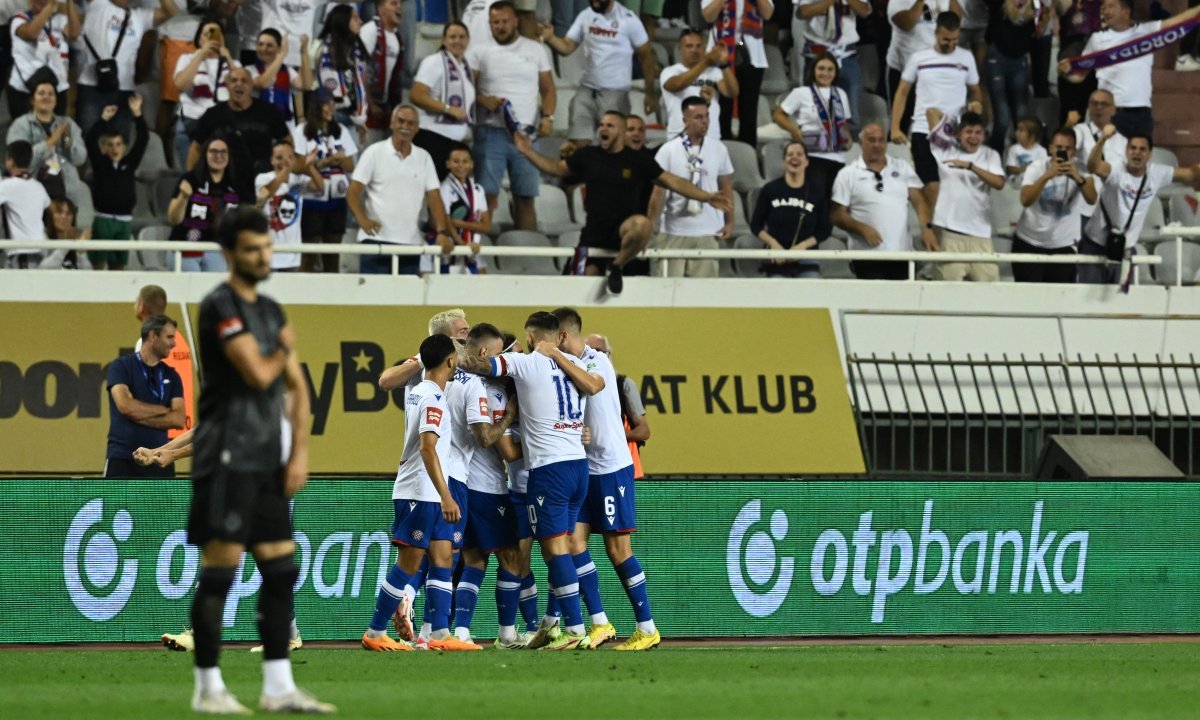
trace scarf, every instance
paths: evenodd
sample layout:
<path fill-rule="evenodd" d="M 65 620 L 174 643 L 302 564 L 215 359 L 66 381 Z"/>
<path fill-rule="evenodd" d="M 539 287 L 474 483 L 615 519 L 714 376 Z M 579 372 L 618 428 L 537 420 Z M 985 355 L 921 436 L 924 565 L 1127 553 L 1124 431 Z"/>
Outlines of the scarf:
<path fill-rule="evenodd" d="M 448 174 L 446 180 L 454 197 L 447 209 L 447 214 L 452 219 L 469 222 L 477 222 L 479 218 L 475 206 L 475 183 L 469 176 L 465 183 L 461 183 L 453 174 Z M 475 256 L 468 257 L 451 257 L 445 266 L 461 263 L 470 274 L 478 274 L 478 264 Z M 473 231 L 463 229 L 458 230 L 462 245 L 467 245 L 476 241 Z"/>
<path fill-rule="evenodd" d="M 761 39 L 763 35 L 763 22 L 757 11 L 755 0 L 745 0 L 742 16 L 739 24 L 737 16 L 737 0 L 726 0 L 725 6 L 714 25 L 714 39 L 716 44 L 725 46 L 728 53 L 728 61 L 732 66 L 736 61 L 736 53 L 737 41 L 739 34 Z"/>
<path fill-rule="evenodd" d="M 323 41 L 323 46 L 318 68 L 318 78 L 320 86 L 328 90 L 334 97 L 336 109 L 348 111 L 355 125 L 364 125 L 368 112 L 368 104 L 366 94 L 367 64 L 360 45 L 355 43 L 352 67 L 345 70 L 338 69 L 331 55 L 332 43 L 327 36 Z"/>
<path fill-rule="evenodd" d="M 686 153 L 689 170 L 689 181 L 699 189 L 702 174 L 701 170 L 703 160 L 701 156 L 704 138 L 701 138 L 700 145 L 696 146 L 690 139 L 685 129 L 681 134 L 683 147 Z M 689 215 L 697 215 L 702 211 L 704 205 L 701 201 L 689 198 L 685 206 L 685 213 Z"/>
<path fill-rule="evenodd" d="M 832 152 L 846 150 L 851 142 L 849 129 L 845 117 L 845 110 L 836 87 L 830 87 L 830 101 L 827 107 L 822 101 L 818 89 L 815 85 L 810 87 L 813 101 L 816 107 L 823 131 L 819 137 L 815 139 L 815 147 L 809 147 L 811 141 L 806 137 L 805 144 L 806 148 L 819 152 Z"/>
<path fill-rule="evenodd" d="M 1152 53 L 1182 39 L 1192 29 L 1200 26 L 1200 15 L 1170 26 L 1163 26 L 1159 30 L 1134 38 L 1116 46 L 1069 59 L 1071 74 L 1083 73 L 1095 69 L 1107 67 L 1138 58 Z"/>
<path fill-rule="evenodd" d="M 291 77 L 287 67 L 281 67 L 276 76 L 272 85 L 260 91 L 259 98 L 270 103 L 282 114 L 286 123 L 293 119 L 291 85 Z M 267 64 L 259 61 L 255 64 L 260 74 L 265 70 Z"/>
<path fill-rule="evenodd" d="M 404 41 L 398 30 L 391 33 L 397 40 L 400 49 L 389 79 L 387 64 L 387 53 L 389 32 L 384 29 L 382 22 L 377 21 L 377 36 L 375 48 L 372 54 L 372 65 L 374 72 L 372 87 L 372 100 L 378 105 L 386 109 L 391 109 L 402 101 L 401 79 L 404 62 Z"/>
<path fill-rule="evenodd" d="M 441 49 L 441 53 L 444 65 L 444 69 L 441 100 L 452 107 L 462 107 L 470 116 L 471 109 L 465 107 L 466 99 L 466 81 L 472 75 L 465 55 L 460 64 L 447 50 Z M 463 124 L 451 115 L 441 115 L 437 121 L 443 124 Z"/>

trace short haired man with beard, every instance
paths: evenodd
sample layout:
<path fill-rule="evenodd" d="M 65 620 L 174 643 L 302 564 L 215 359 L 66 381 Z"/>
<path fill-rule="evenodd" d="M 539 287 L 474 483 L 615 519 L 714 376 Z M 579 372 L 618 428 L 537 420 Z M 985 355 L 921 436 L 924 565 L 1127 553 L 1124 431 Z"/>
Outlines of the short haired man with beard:
<path fill-rule="evenodd" d="M 164 362 L 174 348 L 177 328 L 176 322 L 162 313 L 146 317 L 142 325 L 140 346 L 137 352 L 119 358 L 109 366 L 107 380 L 110 404 L 110 422 L 104 476 L 114 478 L 174 477 L 174 467 L 141 466 L 132 460 L 132 454 L 139 447 L 155 447 L 167 443 L 167 430 L 185 428 L 186 414 L 182 380 L 177 372 Z"/>
<path fill-rule="evenodd" d="M 1087 169 L 1103 179 L 1095 211 L 1086 225 L 1079 247 L 1080 254 L 1107 256 L 1114 261 L 1121 255 L 1126 258 L 1134 252 L 1151 204 L 1161 189 L 1173 182 L 1195 186 L 1200 180 L 1200 165 L 1178 168 L 1150 162 L 1154 142 L 1149 136 L 1135 133 L 1128 136 L 1124 163 L 1111 164 L 1104 159 L 1104 146 L 1118 131 L 1113 124 L 1106 126 L 1089 156 Z M 1082 283 L 1110 283 L 1123 281 L 1116 265 L 1080 265 L 1078 279 Z"/>
<path fill-rule="evenodd" d="M 257 208 L 239 207 L 224 214 L 215 231 L 230 270 L 228 279 L 204 298 L 199 311 L 198 336 L 204 374 L 198 426 L 195 434 L 191 505 L 188 520 L 188 541 L 201 548 L 201 568 L 191 616 L 194 631 L 196 688 L 192 701 L 193 711 L 224 714 L 250 714 L 225 687 L 217 662 L 221 641 L 223 609 L 243 552 L 250 550 L 263 580 L 258 602 L 258 630 L 264 645 L 261 709 L 276 712 L 330 713 L 336 709 L 295 687 L 288 655 L 294 584 L 298 575 L 289 500 L 307 484 L 309 410 L 307 389 L 294 347 L 295 334 L 278 302 L 258 292 L 257 285 L 269 278 L 272 249 L 267 218 Z M 284 386 L 297 398 L 291 405 L 292 446 L 287 464 L 280 467 Z"/>
<path fill-rule="evenodd" d="M 677 43 L 677 57 L 679 62 L 666 68 L 659 77 L 665 111 L 668 137 L 673 137 L 684 130 L 682 102 L 689 97 L 702 97 L 709 106 L 710 122 L 708 137 L 720 139 L 720 108 L 719 97 L 731 97 L 738 93 L 738 85 L 732 65 L 728 61 L 728 53 L 724 47 L 716 46 L 705 53 L 706 36 L 698 31 L 689 29 L 682 33 Z"/>
<path fill-rule="evenodd" d="M 645 188 L 652 184 L 659 184 L 684 196 L 727 212 L 732 208 L 729 198 L 717 192 L 706 192 L 680 177 L 666 172 L 655 162 L 627 148 L 624 141 L 625 115 L 614 111 L 603 114 L 597 133 L 599 144 L 580 149 L 565 159 L 553 159 L 540 154 L 534 149 L 530 138 L 522 134 L 515 135 L 517 149 L 544 173 L 558 177 L 576 176 L 588 185 L 585 204 L 589 217 L 581 235 L 581 244 L 570 273 L 577 275 L 597 275 L 608 271 L 607 290 L 617 296 L 623 289 L 623 267 L 646 248 L 652 231 L 651 223 L 640 211 L 639 204 Z M 611 260 L 587 257 L 587 248 L 601 248 L 619 251 L 618 257 Z"/>
<path fill-rule="evenodd" d="M 646 78 L 655 78 L 658 73 L 657 63 L 645 29 L 635 13 L 614 0 L 588 0 L 589 8 L 578 14 L 564 37 L 556 37 L 554 27 L 549 24 L 541 25 L 541 36 L 544 42 L 563 56 L 570 55 L 582 46 L 586 55 L 580 90 L 570 100 L 570 123 L 568 138 L 576 147 L 592 143 L 595 128 L 603 112 L 613 109 L 627 114 L 631 111 L 629 93 L 632 82 L 632 59 L 636 54 Z M 644 110 L 649 114 L 657 108 L 658 87 L 652 82 L 647 82 Z"/>

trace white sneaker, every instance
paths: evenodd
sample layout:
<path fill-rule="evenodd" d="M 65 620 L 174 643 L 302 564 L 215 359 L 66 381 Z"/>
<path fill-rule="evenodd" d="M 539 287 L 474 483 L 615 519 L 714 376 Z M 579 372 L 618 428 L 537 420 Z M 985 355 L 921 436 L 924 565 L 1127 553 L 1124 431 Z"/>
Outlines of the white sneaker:
<path fill-rule="evenodd" d="M 226 688 L 219 691 L 197 692 L 193 695 L 191 706 L 192 711 L 197 713 L 223 715 L 251 715 L 253 711 L 242 705 Z"/>
<path fill-rule="evenodd" d="M 161 639 L 164 646 L 170 650 L 191 652 L 194 651 L 194 642 L 193 629 L 187 628 L 177 634 L 162 634 Z"/>
<path fill-rule="evenodd" d="M 304 690 L 297 688 L 291 692 L 280 696 L 271 696 L 264 694 L 260 696 L 259 709 L 267 712 L 319 714 L 331 714 L 337 711 L 336 706 L 320 701 Z"/>
<path fill-rule="evenodd" d="M 1175 69 L 1177 71 L 1195 71 L 1200 70 L 1200 59 L 1192 55 L 1186 54 L 1182 54 L 1178 57 Z"/>
<path fill-rule="evenodd" d="M 302 637 L 298 635 L 288 640 L 288 648 L 289 652 L 298 650 L 303 647 Z M 264 650 L 264 646 L 260 645 L 251 648 L 250 653 L 262 653 Z"/>

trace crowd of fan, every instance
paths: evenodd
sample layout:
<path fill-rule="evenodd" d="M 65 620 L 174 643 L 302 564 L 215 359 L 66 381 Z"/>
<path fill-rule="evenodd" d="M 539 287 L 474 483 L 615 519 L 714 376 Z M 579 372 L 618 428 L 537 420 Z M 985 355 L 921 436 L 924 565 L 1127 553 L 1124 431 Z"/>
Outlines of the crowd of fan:
<path fill-rule="evenodd" d="M 911 250 L 909 204 L 915 212 L 920 245 L 931 251 L 992 252 L 991 192 L 1018 187 L 1023 209 L 1013 237 L 1014 252 L 1105 254 L 1108 236 L 1119 232 L 1133 247 L 1155 194 L 1172 183 L 1200 183 L 1200 168 L 1172 168 L 1148 162 L 1153 146 L 1151 56 L 1078 76 L 1061 63 L 1052 89 L 1050 56 L 1056 43 L 1060 60 L 1114 46 L 1162 26 L 1160 21 L 1135 23 L 1131 0 L 810 0 L 623 0 L 472 0 L 453 10 L 438 51 L 418 56 L 416 0 L 381 0 L 360 4 L 297 0 L 95 0 L 0 2 L 0 19 L 8 15 L 7 141 L 0 195 L 7 238 L 132 239 L 137 207 L 151 204 L 174 240 L 208 240 L 216 219 L 227 208 L 252 202 L 267 210 L 277 244 L 341 243 L 349 228 L 361 243 L 472 245 L 502 229 L 549 232 L 535 200 L 549 182 L 513 139 L 514 132 L 538 138 L 541 152 L 564 157 L 596 140 L 596 130 L 609 110 L 625 116 L 624 146 L 653 157 L 662 168 L 711 193 L 745 192 L 746 201 L 725 213 L 659 187 L 643 199 L 657 247 L 722 247 L 744 226 L 758 247 L 803 251 L 840 236 L 851 249 Z M 8 267 L 125 268 L 128 252 L 44 252 L 14 248 L 0 255 Z M 175 190 L 155 207 L 136 178 L 152 142 L 161 144 Z M 279 252 L 273 262 L 279 270 L 339 272 L 339 256 Z M 430 259 L 363 255 L 356 272 L 429 272 Z M 941 279 L 997 280 L 995 265 L 945 263 L 933 271 Z M 1017 265 L 1017 280 L 1073 282 L 1073 265 Z M 852 267 L 858 278 L 907 278 L 905 263 L 859 262 Z M 818 264 L 801 260 L 763 263 L 767 276 L 818 277 Z M 1032 100 L 1054 94 L 1059 102 L 1055 128 L 1031 115 Z M 185 270 L 223 270 L 221 254 L 184 252 Z M 570 55 L 581 69 L 566 109 L 557 102 Z M 1195 31 L 1182 42 L 1179 70 L 1200 69 Z M 457 258 L 443 272 L 487 272 L 483 258 Z M 744 145 L 774 173 L 743 173 Z M 617 250 L 621 240 L 583 232 L 583 245 Z M 157 116 L 146 119 L 140 85 L 157 89 Z M 788 54 L 804 80 L 777 87 Z M 688 275 L 715 276 L 716 263 L 679 264 Z M 878 87 L 865 87 L 866 52 L 878 68 Z M 771 117 L 759 118 L 762 97 Z"/>

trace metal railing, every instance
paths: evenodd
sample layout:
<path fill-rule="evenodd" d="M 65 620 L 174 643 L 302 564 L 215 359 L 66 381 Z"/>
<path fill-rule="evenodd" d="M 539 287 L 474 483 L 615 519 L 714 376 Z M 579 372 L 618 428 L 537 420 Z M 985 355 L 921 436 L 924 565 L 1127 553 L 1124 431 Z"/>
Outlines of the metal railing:
<path fill-rule="evenodd" d="M 929 263 L 962 263 L 1103 265 L 1111 262 L 1102 257 L 1086 255 L 1046 255 L 1011 253 L 964 253 L 913 251 L 839 250 L 808 250 L 801 253 L 786 250 L 708 249 L 651 249 L 645 250 L 641 257 L 662 262 L 660 272 L 664 277 L 669 273 L 668 262 L 683 260 L 799 260 L 820 262 L 865 260 L 907 262 L 910 280 L 915 280 L 919 265 Z M 0 249 L 63 250 L 102 250 L 163 252 L 172 253 L 172 270 L 182 272 L 182 252 L 204 252 L 221 250 L 215 242 L 115 240 L 60 241 L 35 240 L 0 240 Z M 393 257 L 392 274 L 398 273 L 398 257 L 429 256 L 432 260 L 432 273 L 440 273 L 442 261 L 448 257 L 469 257 L 475 254 L 468 247 L 455 247 L 451 253 L 443 253 L 438 246 L 420 246 L 348 243 L 344 244 L 307 244 L 279 246 L 277 252 L 313 254 L 388 255 Z M 573 247 L 481 246 L 478 254 L 485 257 L 572 258 L 575 252 Z M 1164 259 L 1155 255 L 1138 255 L 1131 259 L 1136 266 L 1162 265 Z M 1200 228 L 1186 228 L 1178 225 L 1164 227 L 1162 232 L 1189 231 L 1179 234 L 1200 237 Z M 615 252 L 589 248 L 589 256 L 604 258 L 615 257 Z M 1181 247 L 1177 252 L 1177 268 L 1182 256 Z M 1138 282 L 1138 273 L 1134 273 L 1134 283 Z"/>
<path fill-rule="evenodd" d="M 1049 434 L 1138 434 L 1148 436 L 1188 477 L 1200 476 L 1200 420 L 1200 362 L 1194 354 L 1126 358 L 1094 356 L 1025 356 L 907 357 L 848 354 L 846 361 L 858 425 L 869 474 L 875 477 L 959 477 L 1030 478 Z"/>

